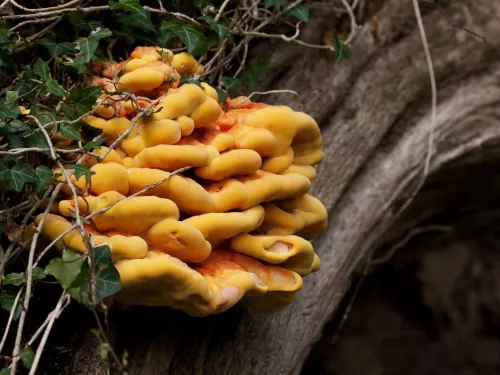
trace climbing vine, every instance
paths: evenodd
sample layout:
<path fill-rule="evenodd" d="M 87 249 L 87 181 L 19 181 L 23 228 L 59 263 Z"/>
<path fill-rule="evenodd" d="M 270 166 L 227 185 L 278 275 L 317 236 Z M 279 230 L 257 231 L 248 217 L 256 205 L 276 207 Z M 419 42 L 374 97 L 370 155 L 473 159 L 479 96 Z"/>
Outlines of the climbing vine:
<path fill-rule="evenodd" d="M 101 356 L 110 360 L 119 372 L 126 373 L 126 358 L 118 358 L 106 336 L 98 311 L 106 314 L 105 299 L 120 290 L 120 277 L 112 263 L 109 247 L 86 243 L 87 251 L 83 256 L 66 249 L 56 257 L 44 257 L 55 247 L 55 242 L 42 244 L 38 237 L 43 219 L 29 239 L 25 234 L 35 212 L 48 213 L 62 186 L 53 184 L 62 174 L 53 173 L 53 167 L 59 167 L 76 198 L 77 192 L 70 179 L 72 173 L 77 179 L 84 176 L 88 183 L 93 172 L 80 162 L 87 155 L 102 159 L 91 151 L 105 142 L 104 135 L 81 120 L 111 97 L 138 102 L 139 98 L 126 90 L 106 91 L 103 98 L 101 87 L 88 85 L 88 78 L 96 64 L 125 59 L 137 45 L 152 45 L 178 52 L 187 51 L 204 65 L 204 71 L 188 80 L 193 83 L 208 82 L 217 89 L 220 101 L 224 100 L 229 90 L 240 89 L 250 94 L 257 91 L 259 80 L 273 67 L 269 61 L 249 58 L 249 49 L 253 40 L 266 38 L 334 52 L 335 60 L 340 61 L 350 56 L 349 46 L 358 28 L 353 11 L 359 1 L 340 0 L 331 6 L 342 6 L 350 21 L 350 33 L 343 37 L 334 32 L 332 42 L 316 46 L 301 40 L 301 27 L 309 21 L 314 4 L 301 0 L 237 0 L 146 1 L 142 0 L 50 0 L 44 1 L 0 0 L 0 276 L 1 280 L 0 303 L 4 331 L 0 343 L 0 357 L 4 363 L 0 375 L 15 374 L 20 364 L 34 375 L 55 320 L 73 300 L 82 304 L 94 313 L 98 329 L 94 331 L 101 344 L 98 349 Z M 63 290 L 54 308 L 36 332 L 25 333 L 25 324 L 36 285 L 57 283 Z M 74 228 L 83 233 L 83 226 L 93 215 L 82 216 L 76 211 Z M 138 106 L 138 118 L 149 113 L 155 102 L 150 99 L 145 108 Z M 69 138 L 72 148 L 64 144 Z"/>

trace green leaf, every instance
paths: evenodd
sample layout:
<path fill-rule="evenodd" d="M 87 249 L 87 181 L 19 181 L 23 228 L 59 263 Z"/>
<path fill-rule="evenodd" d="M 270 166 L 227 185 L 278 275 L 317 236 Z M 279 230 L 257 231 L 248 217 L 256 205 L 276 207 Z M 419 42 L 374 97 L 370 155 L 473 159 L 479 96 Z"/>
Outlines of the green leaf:
<path fill-rule="evenodd" d="M 229 95 L 223 90 L 217 87 L 214 87 L 218 95 L 218 102 L 220 103 L 224 101 Z"/>
<path fill-rule="evenodd" d="M 113 295 L 118 292 L 121 288 L 120 276 L 118 271 L 115 267 L 112 262 L 111 254 L 109 246 L 105 245 L 94 248 L 94 265 L 95 287 L 95 294 L 94 302 L 99 303 L 104 298 Z M 88 282 L 81 285 L 81 293 L 89 293 L 89 286 Z"/>
<path fill-rule="evenodd" d="M 298 5 L 288 11 L 287 13 L 295 17 L 301 21 L 306 22 L 308 22 L 309 18 L 310 10 L 309 6 L 305 4 L 298 4 Z"/>
<path fill-rule="evenodd" d="M 82 266 L 81 272 L 77 276 L 74 281 L 66 291 L 76 300 L 80 303 L 88 304 L 90 302 L 88 299 L 88 294 L 82 294 L 81 287 L 84 283 L 88 282 L 89 274 L 89 269 L 88 262 L 84 262 Z"/>
<path fill-rule="evenodd" d="M 206 47 L 206 38 L 201 32 L 197 30 L 192 26 L 181 21 L 176 19 L 171 19 L 173 20 L 163 21 L 161 25 L 161 30 L 169 30 L 173 32 L 176 36 L 180 38 L 187 48 L 188 52 L 194 55 L 199 55 L 203 48 L 205 44 Z"/>
<path fill-rule="evenodd" d="M 96 103 L 97 98 L 101 95 L 101 88 L 98 86 L 93 86 L 82 89 L 76 87 L 72 88 L 69 95 L 69 99 L 70 103 L 79 104 L 86 106 L 91 106 Z"/>
<path fill-rule="evenodd" d="M 20 353 L 20 358 L 24 367 L 29 370 L 32 366 L 35 356 L 35 354 L 31 347 L 28 347 Z"/>
<path fill-rule="evenodd" d="M 117 21 L 127 26 L 131 26 L 139 28 L 144 30 L 155 31 L 155 28 L 152 22 L 150 13 L 145 10 L 140 4 L 139 0 L 120 0 L 116 1 L 110 0 L 109 5 L 111 10 L 123 10 L 131 13 L 128 14 L 118 14 Z"/>
<path fill-rule="evenodd" d="M 341 61 L 350 57 L 350 50 L 348 46 L 344 43 L 339 40 L 337 33 L 334 33 L 334 47 L 336 58 L 337 61 Z"/>
<path fill-rule="evenodd" d="M 0 375 L 10 375 L 11 371 L 11 369 L 9 368 L 5 368 L 1 370 L 0 371 Z"/>
<path fill-rule="evenodd" d="M 46 276 L 42 268 L 38 267 L 34 267 L 32 271 L 32 280 L 40 280 L 45 278 Z"/>
<path fill-rule="evenodd" d="M 0 307 L 10 313 L 14 305 L 14 303 L 17 295 L 18 294 L 11 291 L 3 290 L 5 291 L 0 292 Z M 22 308 L 18 300 L 18 302 L 13 317 L 14 321 L 18 319 Z"/>
<path fill-rule="evenodd" d="M 43 195 L 43 194 L 47 187 L 51 184 L 52 180 L 53 173 L 51 169 L 46 166 L 38 166 L 35 171 L 39 181 L 38 180 L 36 188 L 36 192 L 39 196 Z"/>
<path fill-rule="evenodd" d="M 37 176 L 40 183 L 45 184 L 50 184 L 52 179 L 53 173 L 51 169 L 49 167 L 41 165 L 36 168 L 35 172 Z"/>
<path fill-rule="evenodd" d="M 99 44 L 100 39 L 110 36 L 113 33 L 108 29 L 99 27 L 92 31 L 88 37 L 84 37 L 80 38 L 75 41 L 75 48 L 78 52 L 78 54 L 72 63 L 67 64 L 74 69 L 79 73 L 83 73 L 86 69 L 87 64 L 90 62 L 94 55 Z"/>
<path fill-rule="evenodd" d="M 222 85 L 227 89 L 229 89 L 238 85 L 242 82 L 241 81 L 240 79 L 226 76 L 223 76 L 222 79 Z"/>
<path fill-rule="evenodd" d="M 90 183 L 90 178 L 95 172 L 89 170 L 89 167 L 87 166 L 76 164 L 68 164 L 64 165 L 65 170 L 66 169 L 73 169 L 75 170 L 74 174 L 76 179 L 79 180 L 80 177 L 84 175 L 88 183 L 89 181 Z"/>
<path fill-rule="evenodd" d="M 4 50 L 0 48 L 0 76 L 11 76 L 16 74 L 17 70 L 16 65 L 14 61 L 10 55 Z"/>
<path fill-rule="evenodd" d="M 25 278 L 23 274 L 19 273 L 11 273 L 7 274 L 2 282 L 3 285 L 13 285 L 18 286 L 25 282 Z"/>
<path fill-rule="evenodd" d="M 35 182 L 39 181 L 37 177 L 31 166 L 23 163 L 18 163 L 13 166 L 10 170 L 10 179 L 8 179 L 8 185 L 9 189 L 19 192 L 23 189 L 25 183 Z"/>
<path fill-rule="evenodd" d="M 33 70 L 36 75 L 41 78 L 42 81 L 44 82 L 48 81 L 51 77 L 49 68 L 47 63 L 40 58 L 38 58 L 34 64 L 33 66 Z"/>
<path fill-rule="evenodd" d="M 200 16 L 202 17 L 198 17 L 198 19 L 203 20 L 209 25 L 211 29 L 215 31 L 219 36 L 223 38 L 228 36 L 230 31 L 229 27 L 223 24 L 216 22 L 214 18 L 210 16 Z"/>
<path fill-rule="evenodd" d="M 112 35 L 112 31 L 107 28 L 98 27 L 91 31 L 91 32 L 88 37 L 91 40 L 99 41 L 101 39 L 108 37 Z"/>
<path fill-rule="evenodd" d="M 58 82 L 52 79 L 50 79 L 46 82 L 46 86 L 47 92 L 59 97 L 63 97 L 67 94 L 66 90 L 57 83 Z"/>
<path fill-rule="evenodd" d="M 72 43 L 66 42 L 60 43 L 58 44 L 55 40 L 48 38 L 41 38 L 43 39 L 39 39 L 37 43 L 42 45 L 47 48 L 51 57 L 55 57 L 60 55 L 66 52 L 73 51 L 74 51 L 74 47 Z"/>
<path fill-rule="evenodd" d="M 65 137 L 78 141 L 83 141 L 83 139 L 80 133 L 79 132 L 79 125 L 77 124 L 73 124 L 69 125 L 61 125 L 59 129 L 60 133 Z"/>
<path fill-rule="evenodd" d="M 70 287 L 80 273 L 83 264 L 86 258 L 81 255 L 74 252 L 68 249 L 64 251 L 62 258 L 53 258 L 48 265 L 44 269 L 45 274 L 54 276 L 62 287 L 66 290 Z"/>
<path fill-rule="evenodd" d="M 268 61 L 255 59 L 249 62 L 246 68 L 241 73 L 240 77 L 247 85 L 248 89 L 250 93 L 256 91 L 257 91 L 260 78 L 267 74 L 271 67 L 272 67 L 272 63 Z"/>
<path fill-rule="evenodd" d="M 285 5 L 287 4 L 287 0 L 264 0 L 264 6 L 266 9 L 271 7 L 274 6 L 281 5 Z"/>
<path fill-rule="evenodd" d="M 111 10 L 124 10 L 132 12 L 138 12 L 142 9 L 143 10 L 139 0 L 120 0 L 116 1 L 112 0 L 108 0 L 110 1 L 108 3 Z"/>
<path fill-rule="evenodd" d="M 169 40 L 176 35 L 170 30 L 160 30 L 160 32 L 156 40 L 156 44 L 160 47 L 167 48 L 169 45 Z"/>
<path fill-rule="evenodd" d="M 7 91 L 5 99 L 0 98 L 0 119 L 15 119 L 19 117 L 21 113 L 17 101 L 18 95 L 18 91 Z"/>
<path fill-rule="evenodd" d="M 135 13 L 121 13 L 116 16 L 117 22 L 125 26 L 130 27 L 134 27 L 142 30 L 149 31 L 156 31 L 151 19 L 150 13 L 146 12 L 145 10 L 141 8 L 143 14 Z"/>
<path fill-rule="evenodd" d="M 99 148 L 106 140 L 106 138 L 100 138 L 99 140 L 87 142 L 83 147 L 85 151 L 89 151 L 95 148 Z"/>

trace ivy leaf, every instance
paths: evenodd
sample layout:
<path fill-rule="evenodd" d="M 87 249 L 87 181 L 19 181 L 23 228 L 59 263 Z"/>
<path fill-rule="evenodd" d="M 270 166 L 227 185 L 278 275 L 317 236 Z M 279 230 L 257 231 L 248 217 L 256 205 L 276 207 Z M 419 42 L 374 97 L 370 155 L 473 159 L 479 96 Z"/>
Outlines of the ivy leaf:
<path fill-rule="evenodd" d="M 43 269 L 39 267 L 34 267 L 32 271 L 32 280 L 40 280 L 45 278 L 46 276 L 46 275 L 43 270 Z"/>
<path fill-rule="evenodd" d="M 52 179 L 53 173 L 51 169 L 49 167 L 41 165 L 36 168 L 35 172 L 37 176 L 40 183 L 45 184 L 50 184 Z"/>
<path fill-rule="evenodd" d="M 13 285 L 18 286 L 25 282 L 25 278 L 23 274 L 19 273 L 11 273 L 7 274 L 2 282 L 3 285 Z"/>
<path fill-rule="evenodd" d="M 224 101 L 229 95 L 223 90 L 217 87 L 214 87 L 218 95 L 218 101 L 219 103 L 224 102 Z"/>
<path fill-rule="evenodd" d="M 118 14 L 117 19 L 118 22 L 128 26 L 132 26 L 137 27 L 144 30 L 155 31 L 155 27 L 151 21 L 150 13 L 145 10 L 140 4 L 139 0 L 120 0 L 116 1 L 110 0 L 109 5 L 111 10 L 123 10 L 131 13 L 128 14 Z"/>
<path fill-rule="evenodd" d="M 94 264 L 95 286 L 95 294 L 94 302 L 98 304 L 101 300 L 118 292 L 121 288 L 120 276 L 118 271 L 115 267 L 112 262 L 111 254 L 109 246 L 105 245 L 94 248 Z M 87 281 L 81 287 L 81 293 L 85 294 L 89 293 L 89 285 Z"/>
<path fill-rule="evenodd" d="M 135 27 L 142 30 L 151 31 L 156 31 L 151 19 L 150 13 L 146 12 L 145 10 L 141 8 L 142 12 L 136 13 L 122 13 L 118 14 L 116 18 L 117 22 L 123 25 Z"/>
<path fill-rule="evenodd" d="M 58 44 L 55 40 L 48 38 L 43 38 L 39 40 L 38 39 L 38 44 L 40 44 L 47 48 L 51 57 L 55 57 L 60 55 L 66 52 L 73 51 L 74 51 L 74 47 L 72 43 L 66 42 L 60 43 Z"/>
<path fill-rule="evenodd" d="M 19 107 L 17 103 L 18 95 L 18 90 L 8 91 L 5 98 L 6 99 L 0 98 L 0 119 L 14 119 L 18 118 L 21 113 Z"/>
<path fill-rule="evenodd" d="M 0 48 L 0 76 L 11 76 L 16 74 L 17 70 L 16 65 L 14 61 L 10 55 L 4 50 Z"/>
<path fill-rule="evenodd" d="M 76 300 L 81 303 L 89 303 L 88 296 L 81 293 L 81 287 L 84 283 L 88 281 L 89 273 L 89 269 L 88 262 L 83 262 L 82 269 L 68 289 L 65 290 Z"/>
<path fill-rule="evenodd" d="M 142 9 L 143 10 L 139 0 L 116 0 L 118 1 L 109 0 L 108 4 L 111 10 L 124 10 L 132 12 L 138 12 Z"/>
<path fill-rule="evenodd" d="M 78 141 L 83 141 L 83 139 L 81 135 L 78 130 L 79 130 L 79 125 L 77 124 L 72 124 L 70 125 L 61 125 L 59 129 L 60 133 L 65 137 Z"/>
<path fill-rule="evenodd" d="M 350 50 L 348 46 L 344 43 L 339 40 L 337 33 L 334 33 L 334 47 L 336 58 L 337 61 L 341 61 L 350 57 Z"/>
<path fill-rule="evenodd" d="M 47 63 L 40 58 L 38 58 L 34 64 L 33 66 L 33 70 L 35 74 L 39 77 L 40 77 L 43 82 L 47 82 L 51 77 L 49 68 Z"/>
<path fill-rule="evenodd" d="M 89 167 L 87 166 L 76 164 L 68 164 L 64 165 L 65 170 L 66 169 L 73 169 L 75 170 L 74 174 L 76 179 L 79 180 L 80 177 L 84 175 L 88 183 L 89 181 L 90 183 L 90 178 L 95 172 L 89 170 Z"/>
<path fill-rule="evenodd" d="M 91 32 L 88 37 L 90 40 L 94 41 L 98 41 L 101 39 L 108 37 L 112 35 L 112 31 L 106 28 L 103 28 L 98 26 L 93 30 Z"/>
<path fill-rule="evenodd" d="M 82 89 L 76 87 L 72 88 L 69 95 L 69 99 L 70 103 L 79 104 L 90 107 L 94 104 L 101 93 L 101 88 L 98 86 L 93 86 Z"/>
<path fill-rule="evenodd" d="M 10 177 L 10 170 L 1 159 L 0 162 L 0 181 L 7 181 Z"/>
<path fill-rule="evenodd" d="M 256 91 L 257 91 L 260 78 L 267 74 L 270 69 L 272 65 L 271 62 L 263 60 L 252 60 L 242 72 L 240 77 L 247 85 L 248 89 L 250 93 Z"/>
<path fill-rule="evenodd" d="M 0 292 L 0 307 L 10 313 L 14 305 L 15 300 L 17 294 L 11 291 L 3 290 L 5 291 Z M 20 304 L 18 300 L 18 302 L 13 317 L 14 321 L 18 319 L 22 309 Z"/>
<path fill-rule="evenodd" d="M 287 4 L 287 0 L 264 0 L 264 6 L 266 9 L 271 7 L 274 6 L 281 5 L 285 5 Z"/>
<path fill-rule="evenodd" d="M 47 92 L 52 94 L 58 97 L 63 97 L 67 94 L 66 90 L 62 87 L 53 79 L 49 79 L 48 81 L 47 79 L 46 86 Z"/>
<path fill-rule="evenodd" d="M 156 40 L 156 44 L 160 47 L 161 47 L 165 48 L 169 46 L 169 42 L 171 38 L 175 36 L 175 34 L 170 30 L 160 30 L 160 32 Z"/>
<path fill-rule="evenodd" d="M 32 366 L 35 356 L 35 354 L 31 347 L 28 347 L 20 353 L 20 358 L 24 367 L 29 370 Z"/>
<path fill-rule="evenodd" d="M 219 36 L 223 38 L 228 36 L 230 31 L 229 27 L 223 24 L 216 22 L 215 19 L 210 16 L 200 16 L 202 17 L 198 17 L 198 19 L 203 20 L 209 25 L 211 29 L 215 31 Z"/>
<path fill-rule="evenodd" d="M 83 264 L 86 258 L 68 249 L 64 251 L 61 258 L 53 258 L 47 266 L 45 267 L 44 272 L 45 274 L 54 276 L 62 287 L 66 290 L 70 287 L 80 273 Z"/>
<path fill-rule="evenodd" d="M 295 17 L 301 21 L 306 22 L 308 22 L 309 19 L 310 9 L 306 4 L 298 4 L 298 5 L 288 11 L 287 13 Z"/>
<path fill-rule="evenodd" d="M 222 79 L 222 85 L 227 89 L 229 89 L 238 85 L 242 82 L 241 81 L 240 79 L 226 76 L 223 76 Z"/>
<path fill-rule="evenodd" d="M 106 140 L 106 138 L 100 138 L 99 140 L 87 142 L 83 147 L 83 148 L 85 151 L 89 151 L 95 148 L 97 148 L 101 146 Z"/>
<path fill-rule="evenodd" d="M 73 68 L 79 73 L 83 73 L 86 69 L 86 65 L 93 58 L 97 48 L 99 44 L 100 39 L 104 38 L 113 34 L 108 28 L 102 28 L 98 27 L 98 28 L 92 31 L 88 37 L 84 37 L 80 38 L 75 41 L 75 49 L 79 52 L 73 62 L 67 65 Z"/>
<path fill-rule="evenodd" d="M 35 171 L 39 181 L 38 180 L 36 188 L 36 192 L 39 196 L 43 195 L 44 192 L 47 187 L 51 184 L 52 180 L 53 173 L 51 169 L 46 166 L 38 166 Z"/>
<path fill-rule="evenodd" d="M 169 30 L 179 37 L 186 46 L 189 54 L 198 55 L 202 53 L 203 47 L 206 47 L 206 39 L 204 35 L 199 31 L 190 25 L 176 19 L 174 19 L 167 21 L 163 21 L 161 25 L 161 30 Z"/>
<path fill-rule="evenodd" d="M 25 183 L 35 182 L 39 181 L 31 166 L 27 164 L 21 163 L 16 163 L 10 170 L 10 177 L 8 180 L 8 185 L 11 190 L 19 192 L 23 189 Z"/>

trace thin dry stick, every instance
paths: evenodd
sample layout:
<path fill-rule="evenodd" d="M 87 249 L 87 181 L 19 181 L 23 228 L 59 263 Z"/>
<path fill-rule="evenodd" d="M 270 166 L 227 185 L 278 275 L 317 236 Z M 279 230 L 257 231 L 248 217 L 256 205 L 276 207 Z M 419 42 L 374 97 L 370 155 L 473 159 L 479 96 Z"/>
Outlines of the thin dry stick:
<path fill-rule="evenodd" d="M 31 296 L 32 284 L 32 275 L 34 255 L 36 246 L 41 229 L 45 222 L 48 213 L 55 199 L 62 187 L 62 185 L 58 185 L 54 190 L 50 199 L 49 203 L 45 209 L 44 214 L 37 227 L 33 237 L 28 260 L 26 287 L 26 291 L 23 306 L 19 320 L 13 353 L 12 354 L 13 359 L 11 367 L 11 375 L 15 375 L 19 358 L 20 348 L 26 315 L 27 313 Z"/>
<path fill-rule="evenodd" d="M 32 24 L 43 23 L 49 22 L 59 18 L 58 16 L 54 16 L 54 17 L 45 18 L 41 19 L 37 19 L 24 21 L 12 27 L 9 31 L 13 32 L 14 31 L 28 24 Z"/>
<path fill-rule="evenodd" d="M 4 334 L 0 343 L 0 353 L 1 353 L 9 332 L 10 328 L 15 312 L 17 309 L 18 304 L 21 294 L 24 289 L 25 288 L 21 287 L 18 292 L 16 296 L 12 307 L 9 316 L 5 329 Z"/>
<path fill-rule="evenodd" d="M 31 115 L 27 115 L 27 117 L 33 119 L 35 122 L 37 126 L 43 134 L 46 140 L 50 150 L 51 158 L 54 160 L 58 159 L 53 148 L 51 140 L 49 135 L 37 118 Z"/>
<path fill-rule="evenodd" d="M 63 292 L 55 308 L 51 314 L 51 317 L 45 330 L 44 334 L 38 347 L 30 370 L 29 375 L 35 375 L 38 365 L 40 359 L 44 348 L 53 325 L 55 321 L 60 315 L 61 310 L 63 305 L 63 302 L 70 297 L 66 292 Z"/>
<path fill-rule="evenodd" d="M 351 22 L 351 31 L 347 39 L 346 39 L 344 43 L 349 45 L 352 41 L 356 33 L 359 26 L 357 25 L 356 18 L 354 14 L 353 9 L 348 3 L 347 0 L 341 0 L 349 15 Z"/>
<path fill-rule="evenodd" d="M 27 12 L 32 12 L 36 13 L 41 12 L 52 11 L 67 8 L 80 2 L 80 0 L 73 0 L 65 4 L 62 4 L 57 6 L 44 8 L 27 8 L 19 4 L 14 0 L 8 0 L 12 3 L 11 4 L 18 8 Z"/>
<path fill-rule="evenodd" d="M 225 0 L 224 2 L 219 9 L 218 13 L 217 14 L 214 19 L 215 22 L 217 22 L 222 14 L 225 8 L 228 4 L 231 1 L 229 0 Z"/>

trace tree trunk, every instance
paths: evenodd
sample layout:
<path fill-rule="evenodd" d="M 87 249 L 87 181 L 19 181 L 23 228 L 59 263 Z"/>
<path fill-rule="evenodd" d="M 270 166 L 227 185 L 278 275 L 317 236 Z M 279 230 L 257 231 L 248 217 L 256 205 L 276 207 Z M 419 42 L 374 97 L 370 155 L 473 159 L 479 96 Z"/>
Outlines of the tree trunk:
<path fill-rule="evenodd" d="M 366 264 L 366 259 L 383 244 L 388 246 L 430 214 L 461 202 L 462 194 L 447 194 L 457 188 L 466 189 L 468 182 L 440 184 L 440 172 L 454 163 L 461 163 L 461 173 L 469 173 L 476 166 L 464 164 L 464 157 L 472 155 L 479 164 L 496 155 L 493 151 L 500 143 L 500 53 L 500 0 L 468 0 L 420 2 L 425 29 L 435 70 L 438 93 L 437 119 L 433 130 L 431 118 L 431 90 L 426 59 L 411 0 L 361 1 L 359 14 L 366 19 L 351 48 L 351 59 L 336 63 L 331 52 L 307 48 L 281 41 L 265 42 L 255 47 L 252 55 L 271 59 L 275 67 L 264 82 L 266 89 L 290 89 L 298 92 L 304 111 L 312 115 L 321 126 L 325 150 L 325 158 L 313 183 L 313 194 L 323 201 L 329 212 L 329 228 L 313 242 L 322 262 L 321 270 L 307 278 L 295 301 L 282 312 L 272 315 L 262 314 L 239 306 L 219 315 L 205 318 L 190 318 L 181 313 L 159 308 L 135 308 L 125 312 L 113 311 L 110 316 L 114 343 L 118 352 L 128 351 L 130 374 L 146 375 L 196 375 L 299 374 L 305 360 L 350 284 L 355 271 Z M 68 374 L 106 374 L 105 366 L 96 353 L 92 335 L 88 334 L 73 358 Z M 340 18 L 322 11 L 312 15 L 300 38 L 308 42 L 322 44 L 324 32 L 336 30 L 349 20 L 347 15 Z M 421 195 L 403 214 L 404 220 L 395 224 L 397 218 L 424 178 L 424 167 L 431 131 L 433 136 L 430 170 L 428 196 Z M 292 94 L 252 98 L 297 107 Z M 466 30 L 461 26 L 480 34 L 486 41 Z"/>

